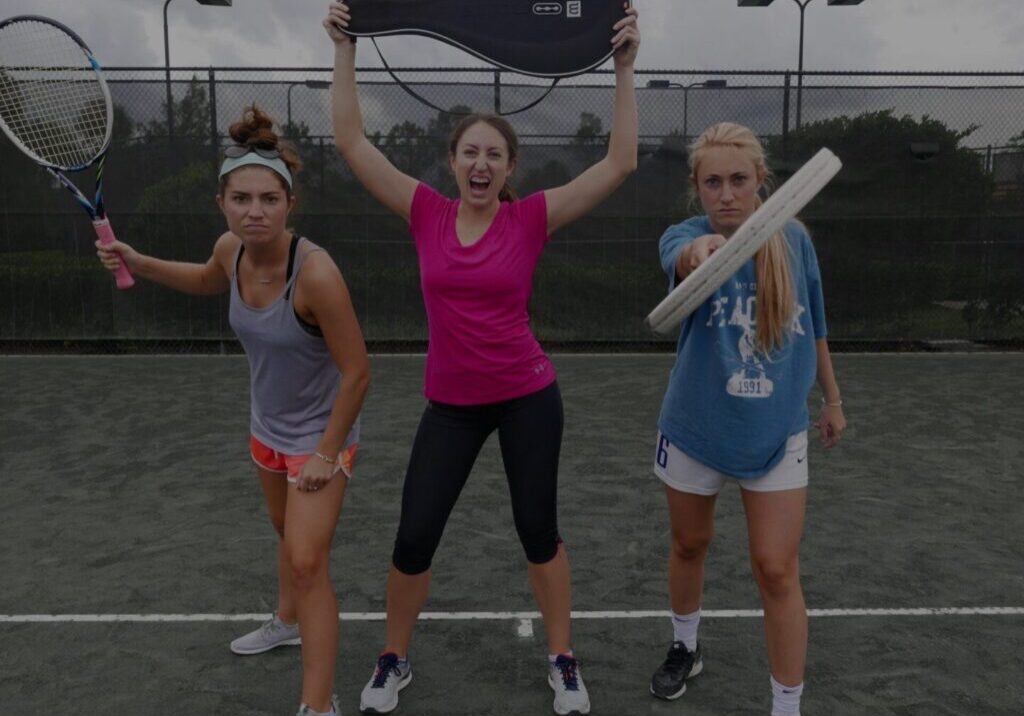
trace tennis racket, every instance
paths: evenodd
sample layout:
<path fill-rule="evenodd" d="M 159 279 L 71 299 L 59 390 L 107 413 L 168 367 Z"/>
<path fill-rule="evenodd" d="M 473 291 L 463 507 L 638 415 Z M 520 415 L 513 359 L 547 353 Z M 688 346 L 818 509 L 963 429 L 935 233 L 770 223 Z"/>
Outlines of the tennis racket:
<path fill-rule="evenodd" d="M 625 15 L 623 0 L 473 0 L 344 0 L 352 11 L 353 22 L 344 31 L 352 36 L 420 35 L 435 38 L 468 52 L 498 67 L 533 76 L 552 78 L 568 77 L 586 72 L 602 64 L 612 55 L 612 26 Z"/>
<path fill-rule="evenodd" d="M 675 287 L 646 318 L 645 324 L 656 333 L 667 334 L 677 327 L 683 319 L 695 310 L 748 261 L 766 241 L 778 232 L 808 204 L 841 169 L 841 161 L 828 149 L 823 148 L 780 187 L 737 229 L 730 239 Z"/>
<path fill-rule="evenodd" d="M 89 215 L 101 243 L 113 243 L 115 237 L 105 213 L 103 198 L 103 172 L 105 158 L 112 134 L 113 104 L 99 64 L 83 40 L 69 28 L 54 20 L 39 16 L 17 16 L 0 21 L 0 127 L 18 148 L 55 177 L 59 183 L 69 190 Z M 64 174 L 82 171 L 94 164 L 96 168 L 95 199 L 91 201 Z M 124 290 L 135 283 L 124 262 L 115 273 L 116 285 Z"/>

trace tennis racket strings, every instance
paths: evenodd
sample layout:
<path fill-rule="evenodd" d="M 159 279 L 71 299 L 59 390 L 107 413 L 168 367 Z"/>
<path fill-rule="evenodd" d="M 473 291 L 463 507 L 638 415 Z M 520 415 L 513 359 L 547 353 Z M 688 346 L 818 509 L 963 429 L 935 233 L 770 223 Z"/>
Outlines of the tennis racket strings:
<path fill-rule="evenodd" d="M 112 108 L 93 59 L 83 47 L 64 31 L 49 23 L 26 19 L 0 27 L 0 117 L 25 150 L 42 162 L 64 170 L 76 170 L 88 166 L 105 150 L 110 138 L 112 119 Z"/>

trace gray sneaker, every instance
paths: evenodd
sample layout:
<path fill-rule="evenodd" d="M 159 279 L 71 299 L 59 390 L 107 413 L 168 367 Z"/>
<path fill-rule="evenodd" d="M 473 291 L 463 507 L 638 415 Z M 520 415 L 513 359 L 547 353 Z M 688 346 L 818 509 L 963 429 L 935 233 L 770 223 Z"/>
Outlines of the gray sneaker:
<path fill-rule="evenodd" d="M 301 644 L 298 624 L 288 625 L 281 621 L 275 613 L 271 619 L 263 624 L 259 628 L 232 641 L 230 647 L 232 652 L 239 655 L 252 655 L 262 653 L 281 646 Z"/>
<path fill-rule="evenodd" d="M 412 678 L 411 661 L 400 661 L 397 655 L 391 652 L 387 652 L 379 657 L 373 675 L 362 691 L 360 701 L 360 711 L 364 714 L 386 714 L 398 707 L 398 693 L 410 683 Z"/>
<path fill-rule="evenodd" d="M 553 704 L 553 711 L 560 716 L 586 716 L 590 711 L 590 703 L 588 693 L 579 670 L 579 663 L 575 658 L 565 655 L 559 655 L 554 663 L 549 662 L 548 682 L 555 694 Z"/>
<path fill-rule="evenodd" d="M 337 694 L 331 696 L 331 710 L 327 712 L 328 715 L 333 716 L 341 716 L 341 712 Z M 316 716 L 320 714 L 320 712 L 313 711 L 308 705 L 302 703 L 296 716 Z"/>

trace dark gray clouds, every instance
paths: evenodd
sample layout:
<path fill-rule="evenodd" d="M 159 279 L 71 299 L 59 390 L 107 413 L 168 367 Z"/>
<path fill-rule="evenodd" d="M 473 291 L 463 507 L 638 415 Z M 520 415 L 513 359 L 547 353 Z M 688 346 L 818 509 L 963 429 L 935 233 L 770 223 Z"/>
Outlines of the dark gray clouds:
<path fill-rule="evenodd" d="M 806 69 L 927 70 L 995 70 L 1024 72 L 1024 11 L 1020 0 L 867 0 L 857 7 L 828 7 L 824 0 L 815 0 L 807 9 Z M 637 66 L 644 69 L 779 69 L 796 68 L 799 12 L 791 0 L 778 0 L 769 8 L 738 9 L 734 0 L 637 0 L 645 40 Z M 233 8 L 204 7 L 191 0 L 174 0 L 169 7 L 172 61 L 175 66 L 325 66 L 331 61 L 330 44 L 319 25 L 327 4 L 324 0 L 236 0 Z M 0 15 L 45 14 L 69 24 L 84 36 L 105 65 L 163 66 L 162 0 L 0 0 Z M 478 61 L 439 43 L 419 38 L 390 38 L 381 43 L 392 62 L 401 65 L 478 65 Z M 380 63 L 367 44 L 360 50 L 360 64 L 372 66 Z"/>

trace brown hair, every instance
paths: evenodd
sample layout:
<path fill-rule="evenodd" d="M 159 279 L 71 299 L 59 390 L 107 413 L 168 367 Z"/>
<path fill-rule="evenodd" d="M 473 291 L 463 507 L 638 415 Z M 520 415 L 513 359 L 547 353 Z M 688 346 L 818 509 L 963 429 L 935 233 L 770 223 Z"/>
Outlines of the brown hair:
<path fill-rule="evenodd" d="M 277 150 L 292 176 L 294 185 L 297 177 L 302 168 L 302 163 L 296 150 L 291 143 L 281 139 L 273 128 L 274 123 L 271 117 L 253 104 L 245 109 L 241 119 L 230 126 L 229 135 L 236 144 L 260 149 Z M 293 190 L 282 177 L 278 177 L 290 199 L 293 195 Z M 230 173 L 220 179 L 220 194 L 224 193 Z"/>
<path fill-rule="evenodd" d="M 510 164 L 515 163 L 518 158 L 519 143 L 517 134 L 509 122 L 499 115 L 487 113 L 473 113 L 462 118 L 454 128 L 451 134 L 449 142 L 449 153 L 451 157 L 455 155 L 458 143 L 466 131 L 472 126 L 478 123 L 483 123 L 489 125 L 501 134 L 506 143 L 508 150 L 508 160 Z M 518 196 L 507 180 L 499 193 L 499 201 L 511 202 L 517 200 Z"/>
<path fill-rule="evenodd" d="M 788 257 L 789 247 L 781 230 L 770 238 L 758 251 L 755 257 L 757 281 L 756 310 L 756 341 L 758 348 L 766 352 L 781 347 L 789 331 L 795 310 L 795 297 Z M 772 179 L 763 147 L 750 129 L 738 124 L 723 122 L 710 127 L 690 146 L 689 159 L 691 185 L 696 189 L 699 163 L 709 150 L 718 147 L 732 147 L 744 153 L 755 166 L 758 183 L 763 184 Z M 755 199 L 755 208 L 762 206 L 762 199 L 759 194 Z"/>

